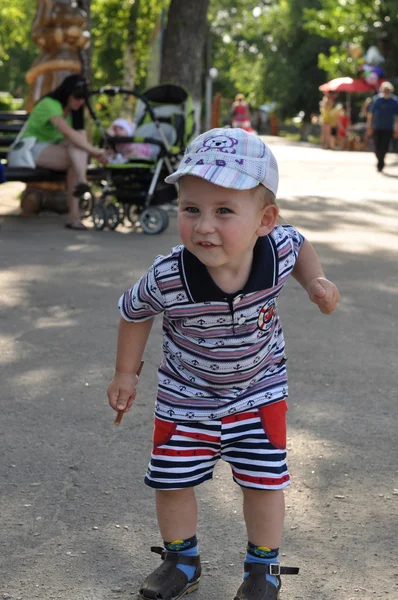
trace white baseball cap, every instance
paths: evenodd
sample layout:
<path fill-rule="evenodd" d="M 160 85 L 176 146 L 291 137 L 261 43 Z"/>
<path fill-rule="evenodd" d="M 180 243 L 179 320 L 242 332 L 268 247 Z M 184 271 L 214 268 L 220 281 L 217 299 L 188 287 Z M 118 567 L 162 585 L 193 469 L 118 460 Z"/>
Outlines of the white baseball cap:
<path fill-rule="evenodd" d="M 276 195 L 279 179 L 277 161 L 270 149 L 257 135 L 238 128 L 215 128 L 200 135 L 191 142 L 187 148 L 177 170 L 164 180 L 168 183 L 175 183 L 181 177 L 185 175 L 197 176 L 219 186 L 241 190 L 251 189 L 261 184 Z"/>

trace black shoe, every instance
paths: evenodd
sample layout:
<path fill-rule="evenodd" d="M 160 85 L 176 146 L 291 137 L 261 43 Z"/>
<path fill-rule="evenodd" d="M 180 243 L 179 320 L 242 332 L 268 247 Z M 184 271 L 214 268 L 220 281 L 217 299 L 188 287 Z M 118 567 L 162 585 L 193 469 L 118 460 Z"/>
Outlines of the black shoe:
<path fill-rule="evenodd" d="M 247 578 L 242 583 L 238 590 L 234 600 L 279 600 L 279 591 L 281 587 L 281 583 L 280 574 L 298 574 L 300 569 L 289 567 L 280 567 L 278 563 L 269 565 L 263 564 L 250 563 L 244 562 L 244 571 L 249 574 Z M 267 573 L 277 576 L 278 586 L 277 588 L 265 578 Z"/>
<path fill-rule="evenodd" d="M 155 547 L 151 547 L 151 551 L 160 554 L 163 562 L 157 569 L 148 576 L 142 585 L 139 592 L 139 598 L 142 600 L 177 600 L 186 594 L 193 592 L 198 588 L 201 574 L 200 556 L 191 557 L 177 553 L 167 552 L 163 548 Z M 193 577 L 189 582 L 186 575 L 181 569 L 177 568 L 177 564 L 183 564 L 195 567 L 195 572 Z"/>

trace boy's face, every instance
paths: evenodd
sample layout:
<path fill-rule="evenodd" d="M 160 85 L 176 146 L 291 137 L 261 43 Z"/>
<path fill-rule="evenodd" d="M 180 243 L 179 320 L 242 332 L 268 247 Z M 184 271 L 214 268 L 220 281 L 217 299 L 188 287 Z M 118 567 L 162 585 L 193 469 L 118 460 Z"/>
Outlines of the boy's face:
<path fill-rule="evenodd" d="M 254 194 L 252 190 L 237 190 L 220 187 L 194 176 L 185 176 L 180 179 L 178 224 L 179 232 L 184 245 L 204 264 L 210 269 L 216 269 L 220 267 L 239 268 L 240 264 L 251 260 L 253 249 L 258 237 L 266 235 L 271 232 L 275 225 L 278 214 L 278 207 L 273 204 L 264 205 L 264 201 L 259 193 Z"/>

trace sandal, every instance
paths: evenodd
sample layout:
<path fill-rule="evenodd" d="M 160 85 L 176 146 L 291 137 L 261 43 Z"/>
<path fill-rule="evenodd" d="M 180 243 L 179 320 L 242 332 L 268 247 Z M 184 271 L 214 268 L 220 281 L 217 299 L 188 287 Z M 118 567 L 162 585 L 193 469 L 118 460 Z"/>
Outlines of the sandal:
<path fill-rule="evenodd" d="M 193 592 L 198 588 L 201 572 L 200 556 L 194 557 L 186 556 L 179 553 L 167 552 L 164 548 L 156 547 L 151 547 L 151 551 L 160 555 L 162 559 L 163 563 L 146 578 L 139 591 L 139 598 L 146 600 L 177 600 L 186 594 Z M 195 574 L 189 582 L 186 575 L 182 570 L 177 568 L 177 564 L 184 564 L 196 567 Z"/>
<path fill-rule="evenodd" d="M 77 230 L 81 230 L 84 231 L 88 229 L 84 224 L 79 221 L 72 221 L 74 222 L 69 222 L 65 223 L 65 227 L 69 229 Z"/>
<path fill-rule="evenodd" d="M 281 581 L 280 574 L 299 574 L 299 568 L 285 567 L 281 567 L 278 563 L 268 565 L 264 564 L 250 563 L 244 562 L 244 571 L 249 573 L 248 577 L 244 580 L 238 590 L 234 600 L 278 600 L 281 587 Z M 270 582 L 266 578 L 266 573 L 276 576 L 280 587 L 277 588 Z"/>

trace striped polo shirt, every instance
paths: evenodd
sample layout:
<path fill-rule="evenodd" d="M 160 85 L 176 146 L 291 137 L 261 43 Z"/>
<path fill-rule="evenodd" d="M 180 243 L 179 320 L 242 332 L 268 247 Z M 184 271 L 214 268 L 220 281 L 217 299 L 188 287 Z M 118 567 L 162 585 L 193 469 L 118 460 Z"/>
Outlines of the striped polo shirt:
<path fill-rule="evenodd" d="M 291 225 L 276 226 L 269 235 L 259 238 L 255 245 L 251 273 L 243 289 L 233 294 L 224 293 L 212 279 L 205 266 L 182 245 L 175 247 L 168 256 L 158 256 L 153 265 L 134 286 L 125 292 L 119 300 L 119 308 L 123 318 L 131 322 L 145 321 L 163 312 L 163 358 L 158 371 L 159 382 L 156 406 L 156 415 L 177 421 L 219 419 L 225 416 L 281 400 L 288 395 L 284 338 L 278 313 L 277 299 L 294 266 L 305 238 Z"/>

